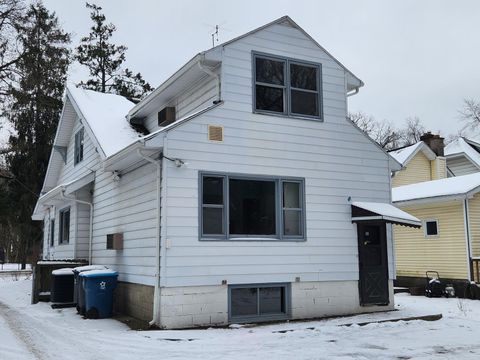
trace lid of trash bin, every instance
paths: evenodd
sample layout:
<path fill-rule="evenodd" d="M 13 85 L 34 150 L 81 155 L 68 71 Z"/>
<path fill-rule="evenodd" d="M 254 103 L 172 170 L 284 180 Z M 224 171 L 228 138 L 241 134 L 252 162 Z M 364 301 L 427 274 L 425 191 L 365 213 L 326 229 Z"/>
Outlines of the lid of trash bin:
<path fill-rule="evenodd" d="M 84 277 L 111 277 L 118 276 L 118 272 L 115 271 L 110 269 L 104 269 L 102 270 L 95 270 L 85 271 L 80 273 L 79 276 Z"/>
<path fill-rule="evenodd" d="M 52 271 L 52 275 L 58 276 L 65 275 L 73 275 L 73 268 L 60 268 L 62 269 L 57 269 Z"/>
<path fill-rule="evenodd" d="M 73 270 L 73 271 L 78 273 L 86 271 L 95 270 L 101 270 L 108 269 L 106 266 L 102 265 L 87 265 L 85 266 L 75 267 Z"/>

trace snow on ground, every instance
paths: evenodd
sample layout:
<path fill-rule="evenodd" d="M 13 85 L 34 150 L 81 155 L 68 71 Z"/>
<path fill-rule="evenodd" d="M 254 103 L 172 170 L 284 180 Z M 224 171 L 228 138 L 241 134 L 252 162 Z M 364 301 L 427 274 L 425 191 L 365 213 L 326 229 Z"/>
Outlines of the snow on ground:
<path fill-rule="evenodd" d="M 115 320 L 86 320 L 75 314 L 74 308 L 52 310 L 47 302 L 30 306 L 31 280 L 0 281 L 0 359 L 111 359 L 269 359 L 451 359 L 480 359 L 480 344 L 477 337 L 480 331 L 480 301 L 449 299 L 431 299 L 400 294 L 395 297 L 398 310 L 387 314 L 374 314 L 320 321 L 282 323 L 255 327 L 239 327 L 199 330 L 149 331 L 133 331 Z M 406 316 L 417 313 L 430 314 L 443 313 L 444 319 L 432 322 L 418 321 L 374 323 L 364 326 L 338 326 L 342 324 Z"/>

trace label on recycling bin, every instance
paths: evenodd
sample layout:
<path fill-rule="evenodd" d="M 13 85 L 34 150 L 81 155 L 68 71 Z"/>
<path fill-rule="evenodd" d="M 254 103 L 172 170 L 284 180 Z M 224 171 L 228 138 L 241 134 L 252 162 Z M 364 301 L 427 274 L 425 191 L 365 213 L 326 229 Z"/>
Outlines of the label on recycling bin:
<path fill-rule="evenodd" d="M 99 283 L 100 287 L 101 290 L 105 290 L 106 288 L 106 283 L 107 282 L 103 281 Z"/>

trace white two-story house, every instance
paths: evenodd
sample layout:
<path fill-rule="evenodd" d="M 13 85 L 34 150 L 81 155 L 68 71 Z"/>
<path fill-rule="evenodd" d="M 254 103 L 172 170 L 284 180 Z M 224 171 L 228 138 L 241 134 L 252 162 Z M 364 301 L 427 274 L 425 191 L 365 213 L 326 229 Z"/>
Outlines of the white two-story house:
<path fill-rule="evenodd" d="M 347 119 L 347 99 L 364 84 L 287 16 L 197 55 L 137 105 L 116 95 L 102 94 L 69 86 L 42 193 L 32 218 L 44 221 L 44 257 L 50 259 L 84 258 L 95 264 L 104 264 L 118 271 L 120 284 L 116 294 L 117 309 L 165 328 L 217 325 L 239 322 L 310 318 L 393 309 L 393 278 L 395 273 L 391 223 L 419 226 L 417 219 L 391 206 L 390 174 L 401 166 Z"/>

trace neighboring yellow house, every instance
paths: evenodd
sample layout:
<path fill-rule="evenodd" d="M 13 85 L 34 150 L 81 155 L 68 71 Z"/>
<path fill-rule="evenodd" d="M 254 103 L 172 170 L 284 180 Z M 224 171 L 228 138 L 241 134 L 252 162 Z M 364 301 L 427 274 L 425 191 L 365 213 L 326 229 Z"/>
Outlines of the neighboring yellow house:
<path fill-rule="evenodd" d="M 390 152 L 393 157 L 403 165 L 404 169 L 396 173 L 392 180 L 392 204 L 421 220 L 423 225 L 421 229 L 416 229 L 399 226 L 394 226 L 397 284 L 407 286 L 425 282 L 425 272 L 431 270 L 439 272 L 441 278 L 455 283 L 472 280 L 479 281 L 480 251 L 480 173 L 455 177 L 447 177 L 447 168 L 443 150 L 443 139 L 437 135 L 425 134 L 421 142 L 406 148 Z"/>

